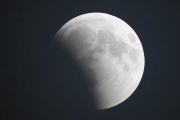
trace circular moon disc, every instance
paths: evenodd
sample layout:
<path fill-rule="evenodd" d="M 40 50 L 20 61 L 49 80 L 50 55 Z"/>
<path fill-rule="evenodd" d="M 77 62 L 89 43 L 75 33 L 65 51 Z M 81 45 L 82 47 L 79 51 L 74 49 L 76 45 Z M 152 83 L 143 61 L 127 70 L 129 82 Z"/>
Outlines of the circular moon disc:
<path fill-rule="evenodd" d="M 144 54 L 142 46 L 140 41 L 137 35 L 131 27 L 126 23 L 122 20 L 114 16 L 104 13 L 87 13 L 74 18 L 61 27 L 55 36 L 55 40 L 60 44 L 63 44 L 72 54 L 79 64 L 83 69 L 92 82 L 90 91 L 93 93 L 96 103 L 96 109 L 106 109 L 115 106 L 124 101 L 133 93 L 139 84 L 143 74 L 145 62 Z"/>

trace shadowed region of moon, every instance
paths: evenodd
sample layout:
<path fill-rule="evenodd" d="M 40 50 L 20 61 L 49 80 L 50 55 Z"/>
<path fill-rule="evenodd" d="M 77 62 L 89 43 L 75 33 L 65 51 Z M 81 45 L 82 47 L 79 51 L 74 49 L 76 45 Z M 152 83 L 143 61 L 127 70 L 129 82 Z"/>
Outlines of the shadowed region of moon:
<path fill-rule="evenodd" d="M 64 46 L 65 50 L 69 52 L 72 57 L 82 69 L 84 74 L 87 78 L 86 80 L 90 87 L 87 89 L 92 93 L 96 105 L 95 108 L 98 109 L 104 109 L 112 107 L 117 105 L 125 100 L 134 92 L 138 85 L 142 77 L 144 69 L 144 54 L 142 46 L 140 41 L 138 37 L 132 28 L 126 23 L 120 19 L 114 16 L 108 14 L 102 13 L 89 13 L 76 17 L 68 22 L 59 30 L 55 36 L 54 41 L 58 44 Z M 76 81 L 76 79 L 73 80 Z"/>

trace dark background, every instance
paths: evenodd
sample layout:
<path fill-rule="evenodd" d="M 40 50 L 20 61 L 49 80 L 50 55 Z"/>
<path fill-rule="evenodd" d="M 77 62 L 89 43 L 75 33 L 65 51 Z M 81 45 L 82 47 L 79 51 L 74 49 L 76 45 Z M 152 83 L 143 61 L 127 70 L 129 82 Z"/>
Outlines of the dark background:
<path fill-rule="evenodd" d="M 89 1 L 63 0 L 7 0 L 0 3 L 0 60 L 0 113 L 0 119 L 3 120 L 180 120 L 180 49 L 179 45 L 180 41 L 180 2 L 177 0 L 131 0 L 118 0 L 116 1 L 104 0 Z M 86 77 L 78 66 L 63 49 L 50 42 L 61 26 L 69 20 L 79 15 L 90 12 L 104 12 L 119 17 L 130 25 L 135 31 L 139 37 L 143 46 L 145 55 L 145 71 L 140 85 L 130 98 L 121 104 L 110 109 L 102 110 L 86 110 L 84 106 L 88 101 L 93 108 L 93 97 L 88 91 L 88 84 L 83 81 Z"/>

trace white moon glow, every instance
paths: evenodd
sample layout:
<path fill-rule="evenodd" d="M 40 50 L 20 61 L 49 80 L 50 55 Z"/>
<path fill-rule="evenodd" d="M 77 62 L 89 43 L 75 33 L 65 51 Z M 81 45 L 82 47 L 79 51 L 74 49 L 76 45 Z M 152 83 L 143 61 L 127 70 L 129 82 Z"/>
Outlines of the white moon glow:
<path fill-rule="evenodd" d="M 143 74 L 145 62 L 143 49 L 140 41 L 138 37 L 132 28 L 126 23 L 120 19 L 114 16 L 108 14 L 102 13 L 87 13 L 74 18 L 66 23 L 57 33 L 55 36 L 55 38 L 59 43 L 64 45 L 70 50 L 74 57 L 79 63 L 83 68 L 85 72 L 93 82 L 91 90 L 94 96 L 96 101 L 97 109 L 104 109 L 109 108 L 115 106 L 120 103 L 127 99 L 135 90 L 139 84 Z"/>

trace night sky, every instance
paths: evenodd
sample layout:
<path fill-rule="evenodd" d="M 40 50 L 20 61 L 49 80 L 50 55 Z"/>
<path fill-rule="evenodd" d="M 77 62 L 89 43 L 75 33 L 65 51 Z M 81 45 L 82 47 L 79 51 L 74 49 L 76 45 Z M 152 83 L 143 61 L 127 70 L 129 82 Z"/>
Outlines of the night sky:
<path fill-rule="evenodd" d="M 99 0 L 93 1 L 77 0 L 7 0 L 0 3 L 0 62 L 0 119 L 3 120 L 180 120 L 180 45 L 180 1 L 176 0 L 118 0 L 114 1 L 110 0 Z M 85 104 L 89 102 L 89 105 L 93 107 L 93 96 L 88 91 L 89 86 L 84 80 L 86 77 L 83 72 L 64 49 L 55 45 L 51 41 L 56 33 L 66 22 L 75 17 L 90 12 L 102 12 L 110 14 L 120 18 L 130 25 L 134 29 L 141 41 L 145 55 L 145 70 L 140 84 L 134 93 L 124 102 L 112 108 L 104 110 L 86 110 Z M 84 98 L 83 102 L 80 98 Z"/>

